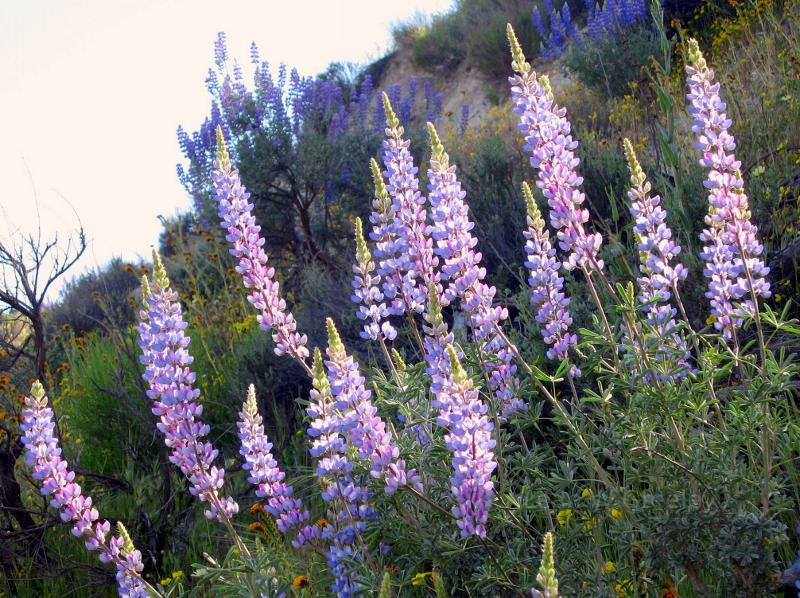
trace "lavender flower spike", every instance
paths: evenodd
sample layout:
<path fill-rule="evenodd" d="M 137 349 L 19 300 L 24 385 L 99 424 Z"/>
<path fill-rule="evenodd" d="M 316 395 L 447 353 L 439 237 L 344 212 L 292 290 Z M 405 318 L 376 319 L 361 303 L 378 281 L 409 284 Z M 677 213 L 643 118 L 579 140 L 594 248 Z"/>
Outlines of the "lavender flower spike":
<path fill-rule="evenodd" d="M 562 264 L 568 271 L 578 267 L 588 271 L 602 269 L 604 265 L 598 254 L 603 239 L 599 233 L 588 234 L 583 226 L 589 221 L 589 211 L 582 207 L 585 197 L 579 188 L 583 181 L 576 171 L 579 161 L 574 152 L 577 146 L 570 133 L 570 124 L 566 117 L 566 110 L 555 105 L 548 79 L 544 75 L 538 79 L 525 59 L 524 54 L 511 26 L 507 25 L 507 33 L 512 52 L 512 65 L 517 74 L 509 79 L 516 113 L 520 115 L 520 130 L 525 137 L 525 149 L 531 152 L 531 165 L 538 170 L 537 185 L 547 200 L 550 208 L 550 221 L 557 234 L 559 246 L 567 255 L 567 260 Z"/>
<path fill-rule="evenodd" d="M 364 339 L 379 340 L 377 339 L 393 340 L 398 333 L 388 320 L 389 312 L 384 301 L 384 296 L 379 286 L 380 276 L 373 275 L 375 266 L 364 238 L 361 219 L 357 217 L 355 221 L 356 263 L 352 268 L 355 274 L 352 284 L 354 290 L 351 299 L 360 305 L 356 316 L 366 322 L 360 335 Z"/>
<path fill-rule="evenodd" d="M 456 176 L 456 166 L 452 165 L 433 124 L 428 123 L 431 152 L 430 167 L 428 171 L 432 223 L 431 234 L 436 243 L 435 253 L 440 257 L 442 279 L 449 282 L 442 295 L 442 304 L 448 304 L 457 297 L 468 317 L 468 322 L 483 354 L 487 359 L 485 366 L 490 375 L 491 389 L 497 398 L 505 417 L 526 407 L 517 396 L 519 386 L 512 354 L 508 346 L 496 329 L 508 316 L 507 308 L 492 305 L 497 290 L 484 282 L 486 270 L 480 266 L 481 254 L 475 251 L 477 240 L 472 233 L 475 224 L 470 220 L 467 205 L 464 201 L 465 194 Z"/>
<path fill-rule="evenodd" d="M 370 216 L 370 221 L 373 226 L 369 236 L 375 243 L 375 254 L 378 264 L 377 274 L 381 279 L 382 292 L 387 303 L 387 310 L 392 315 L 402 315 L 405 310 L 405 301 L 401 293 L 402 283 L 402 277 L 399 268 L 399 255 L 405 246 L 404 240 L 399 237 L 394 205 L 388 193 L 379 164 L 371 157 L 370 165 L 374 186 L 373 210 Z"/>
<path fill-rule="evenodd" d="M 359 458 L 370 462 L 371 474 L 375 478 L 385 477 L 387 495 L 395 492 L 399 487 L 409 484 L 417 489 L 421 489 L 419 477 L 413 469 L 406 473 L 404 460 L 399 459 L 399 450 L 396 445 L 371 400 L 371 394 L 364 386 L 364 379 L 355 360 L 347 353 L 332 319 L 328 318 L 326 324 L 328 335 L 328 342 L 326 366 L 333 396 L 335 400 L 334 406 L 340 413 L 344 423 L 344 433 L 349 445 L 356 449 Z"/>
<path fill-rule="evenodd" d="M 276 520 L 276 526 L 283 533 L 309 519 L 309 511 L 303 511 L 301 501 L 293 496 L 293 489 L 284 482 L 285 474 L 281 471 L 271 453 L 272 445 L 264 431 L 261 417 L 258 411 L 254 385 L 249 385 L 247 398 L 240 413 L 238 425 L 241 444 L 240 453 L 245 462 L 242 468 L 249 472 L 248 481 L 257 486 L 256 495 L 266 499 L 266 509 Z"/>
<path fill-rule="evenodd" d="M 429 282 L 438 285 L 439 274 L 436 270 L 438 261 L 433 251 L 433 245 L 427 220 L 424 195 L 419 191 L 418 170 L 414 165 L 412 156 L 409 150 L 410 141 L 403 139 L 404 130 L 392 108 L 388 97 L 384 92 L 383 101 L 387 124 L 386 133 L 387 137 L 383 143 L 383 160 L 388 180 L 388 191 L 392 200 L 397 238 L 404 240 L 404 245 L 399 248 L 398 257 L 399 261 L 398 268 L 402 278 L 401 294 L 409 311 L 423 312 Z"/>
<path fill-rule="evenodd" d="M 630 141 L 626 138 L 623 143 L 631 175 L 631 188 L 628 193 L 631 204 L 629 209 L 635 223 L 633 228 L 640 257 L 640 275 L 637 280 L 640 289 L 639 298 L 645 312 L 648 325 L 656 331 L 658 338 L 648 339 L 648 345 L 653 344 L 657 360 L 672 370 L 678 368 L 677 377 L 684 377 L 690 369 L 688 365 L 689 354 L 685 340 L 676 332 L 677 325 L 674 319 L 677 311 L 669 305 L 672 289 L 676 289 L 679 282 L 684 280 L 689 272 L 682 263 L 671 265 L 682 249 L 673 241 L 671 231 L 666 222 L 667 212 L 661 207 L 659 195 L 650 196 L 651 187 L 638 161 Z"/>
<path fill-rule="evenodd" d="M 61 455 L 61 451 L 54 433 L 55 427 L 53 410 L 48 406 L 48 401 L 43 387 L 38 380 L 33 383 L 29 396 L 25 396 L 21 430 L 23 434 L 21 441 L 25 448 L 26 462 L 33 470 L 33 478 L 41 482 L 41 495 L 51 496 L 50 505 L 59 510 L 62 521 L 73 523 L 72 535 L 84 538 L 87 549 L 100 551 L 100 560 L 105 563 L 113 562 L 117 570 L 116 577 L 119 585 L 118 592 L 121 597 L 148 598 L 150 585 L 140 576 L 143 569 L 141 553 L 135 549 L 126 532 L 121 537 L 109 536 L 110 526 L 109 521 L 99 520 L 98 510 L 93 507 L 92 498 L 83 495 L 80 485 L 74 482 L 75 474 Z M 120 523 L 120 531 L 124 530 Z"/>
<path fill-rule="evenodd" d="M 224 482 L 224 471 L 213 464 L 219 452 L 208 442 L 202 441 L 211 428 L 200 420 L 204 408 L 198 402 L 200 391 L 193 388 L 196 376 L 189 367 L 194 360 L 187 350 L 190 340 L 184 333 L 187 325 L 183 318 L 176 291 L 172 290 L 163 265 L 158 255 L 154 252 L 154 276 L 152 292 L 145 298 L 147 308 L 140 311 L 139 344 L 142 351 L 141 361 L 145 367 L 143 378 L 148 384 L 147 396 L 154 401 L 152 411 L 159 419 L 157 427 L 164 435 L 166 445 L 173 450 L 169 460 L 179 468 L 191 484 L 190 492 L 211 506 L 205 513 L 206 517 L 224 522 L 238 511 L 238 505 L 232 498 L 219 496 L 219 492 Z"/>
<path fill-rule="evenodd" d="M 569 305 L 570 301 L 563 291 L 564 281 L 559 272 L 561 265 L 556 259 L 555 250 L 551 245 L 549 233 L 528 184 L 523 181 L 522 188 L 527 210 L 527 229 L 522 233 L 526 239 L 525 250 L 527 257 L 525 264 L 530 274 L 528 281 L 531 288 L 530 302 L 536 311 L 536 320 L 541 326 L 541 333 L 549 347 L 547 357 L 553 360 L 567 360 L 570 351 L 577 342 L 577 336 L 569 332 L 572 321 Z M 580 371 L 573 365 L 573 375 L 579 375 Z"/>
<path fill-rule="evenodd" d="M 689 39 L 687 43 L 688 64 L 686 68 L 689 91 L 687 97 L 691 103 L 690 112 L 694 119 L 693 130 L 697 136 L 697 147 L 702 153 L 700 164 L 710 170 L 704 186 L 709 189 L 709 206 L 705 221 L 706 227 L 699 236 L 705 244 L 701 256 L 707 262 L 703 274 L 710 280 L 706 296 L 710 299 L 716 327 L 728 341 L 742 322 L 742 315 L 734 306 L 734 302 L 740 302 L 745 312 L 752 314 L 757 310 L 757 297 L 768 298 L 771 294 L 769 282 L 765 278 L 769 272 L 762 259 L 763 247 L 757 237 L 758 228 L 750 222 L 751 215 L 740 169 L 741 165 L 733 152 L 736 146 L 733 136 L 728 132 L 731 122 L 726 113 L 726 105 L 719 93 L 720 84 L 714 82 L 714 71 L 709 68 L 695 39 Z"/>
<path fill-rule="evenodd" d="M 286 310 L 285 300 L 280 297 L 279 283 L 274 280 L 274 268 L 268 266 L 268 257 L 263 248 L 265 241 L 252 213 L 253 205 L 248 201 L 250 196 L 241 182 L 238 171 L 232 167 L 221 127 L 217 127 L 217 154 L 212 175 L 215 197 L 219 205 L 219 214 L 223 228 L 227 230 L 227 240 L 233 245 L 229 252 L 240 261 L 235 269 L 242 275 L 245 287 L 252 290 L 247 299 L 259 313 L 258 322 L 264 330 L 271 330 L 277 355 L 288 354 L 305 365 L 305 360 L 308 356 L 307 336 L 296 332 L 296 322 L 292 314 Z"/>
<path fill-rule="evenodd" d="M 448 345 L 447 352 L 450 362 L 450 372 L 439 394 L 438 401 L 450 404 L 450 413 L 445 417 L 441 413 L 438 421 L 450 431 L 445 437 L 446 445 L 451 452 L 454 473 L 451 479 L 451 491 L 458 502 L 452 509 L 463 538 L 475 535 L 481 538 L 485 537 L 489 511 L 493 502 L 494 488 L 491 476 L 497 464 L 493 452 L 496 443 L 492 436 L 493 425 L 487 416 L 487 407 L 481 400 L 478 391 L 463 368 L 453 345 Z"/>

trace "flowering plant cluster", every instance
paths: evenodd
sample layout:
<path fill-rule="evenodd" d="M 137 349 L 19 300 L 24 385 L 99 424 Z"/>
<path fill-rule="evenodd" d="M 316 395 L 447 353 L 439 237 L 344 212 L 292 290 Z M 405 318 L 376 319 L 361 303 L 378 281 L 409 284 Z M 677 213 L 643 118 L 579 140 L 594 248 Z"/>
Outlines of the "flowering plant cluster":
<path fill-rule="evenodd" d="M 374 190 L 369 233 L 356 217 L 352 296 L 361 336 L 385 363 L 387 371 L 363 365 L 327 317 L 327 348 L 315 347 L 288 307 L 249 193 L 229 149 L 234 116 L 248 110 L 276 113 L 289 125 L 308 116 L 302 107 L 314 88 L 291 76 L 296 104 L 290 111 L 263 62 L 257 71 L 261 87 L 251 98 L 237 75 L 209 83 L 222 99 L 214 127 L 214 159 L 210 178 L 221 227 L 260 328 L 271 333 L 275 355 L 293 360 L 306 372 L 311 389 L 304 402 L 309 475 L 292 478 L 266 432 L 254 386 L 250 386 L 237 423 L 240 464 L 263 512 L 274 522 L 275 535 L 266 534 L 270 555 L 284 547 L 305 564 L 324 560 L 323 584 L 338 597 L 391 595 L 393 588 L 431 583 L 438 597 L 448 592 L 439 567 L 455 554 L 448 573 L 481 594 L 558 598 L 566 587 L 630 597 L 657 574 L 642 564 L 641 529 L 655 536 L 646 561 L 671 574 L 682 569 L 698 595 L 709 595 L 696 571 L 728 557 L 747 585 L 767 578 L 771 561 L 764 557 L 757 572 L 742 571 L 743 556 L 784 536 L 769 499 L 776 491 L 771 401 L 789 388 L 795 367 L 772 352 L 765 328 L 791 333 L 763 302 L 771 294 L 761 248 L 753 225 L 719 87 L 694 41 L 689 41 L 688 93 L 701 162 L 708 170 L 708 213 L 701 238 L 712 318 L 719 334 L 696 331 L 686 315 L 680 293 L 688 273 L 664 209 L 627 138 L 623 144 L 630 171 L 629 208 L 638 264 L 626 284 L 613 284 L 603 238 L 590 222 L 571 125 L 546 76 L 534 72 L 509 25 L 513 75 L 509 80 L 513 107 L 536 180 L 521 186 L 527 214 L 523 255 L 533 324 L 547 349 L 533 360 L 525 356 L 508 308 L 483 265 L 466 194 L 434 125 L 428 122 L 430 152 L 424 193 L 404 125 L 410 117 L 402 99 L 381 95 L 382 163 L 370 160 Z M 152 279 L 144 278 L 138 335 L 147 393 L 170 456 L 212 522 L 222 523 L 232 540 L 224 576 L 252 597 L 303 595 L 310 582 L 305 575 L 290 579 L 235 527 L 239 506 L 205 424 L 182 308 L 157 253 Z M 121 596 L 163 595 L 144 580 L 142 560 L 123 527 L 114 538 L 61 456 L 51 409 L 38 382 L 27 399 L 23 427 L 27 461 L 55 509 L 104 561 L 115 563 Z M 731 439 L 749 424 L 761 433 L 760 442 L 748 437 L 746 485 L 723 479 L 718 463 L 742 448 Z M 575 581 L 584 572 L 573 562 L 556 576 L 555 533 L 598 567 L 593 580 Z M 576 329 L 567 281 L 585 285 L 596 305 L 590 328 Z M 602 535 L 632 542 L 632 575 L 622 578 Z M 686 520 L 715 538 L 711 556 L 685 545 Z M 753 323 L 760 356 L 749 354 L 740 340 Z M 402 565 L 421 561 L 430 569 L 395 581 Z M 671 485 L 665 466 L 692 474 L 679 487 Z M 744 390 L 719 387 L 734 368 Z M 758 422 L 743 414 L 755 398 L 762 402 Z M 734 428 L 726 430 L 722 401 L 730 401 Z M 216 48 L 219 69 L 227 62 L 223 39 Z M 576 388 L 578 377 L 596 379 L 596 388 Z M 630 479 L 645 480 L 638 493 L 625 491 Z M 343 123 L 361 104 L 334 114 Z M 715 464 L 697 463 L 706 452 L 714 452 Z M 667 527 L 664 520 L 678 511 L 680 520 Z M 713 483 L 719 495 L 709 498 L 707 486 Z M 541 423 L 552 416 L 556 433 Z"/>

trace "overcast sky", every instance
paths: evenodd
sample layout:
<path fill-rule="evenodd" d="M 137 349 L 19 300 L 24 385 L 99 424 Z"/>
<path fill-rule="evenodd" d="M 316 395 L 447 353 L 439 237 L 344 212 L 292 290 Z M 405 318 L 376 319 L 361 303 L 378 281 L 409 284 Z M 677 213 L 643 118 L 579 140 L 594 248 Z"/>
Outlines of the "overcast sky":
<path fill-rule="evenodd" d="M 367 62 L 384 54 L 391 46 L 391 25 L 420 13 L 447 11 L 453 0 L 265 0 L 258 1 L 154 0 L 0 0 L 0 110 L 4 119 L 0 141 L 0 173 L 2 180 L 0 237 L 35 226 L 37 203 L 43 227 L 48 231 L 75 229 L 77 213 L 86 231 L 90 247 L 76 272 L 104 264 L 115 255 L 130 261 L 148 255 L 161 227 L 157 217 L 188 209 L 190 202 L 176 178 L 175 166 L 181 159 L 174 132 L 179 123 L 194 131 L 209 110 L 210 97 L 203 82 L 213 59 L 213 45 L 217 32 L 226 31 L 231 56 L 247 65 L 251 40 L 256 42 L 264 59 L 297 67 L 301 74 L 317 74 L 333 61 Z"/>

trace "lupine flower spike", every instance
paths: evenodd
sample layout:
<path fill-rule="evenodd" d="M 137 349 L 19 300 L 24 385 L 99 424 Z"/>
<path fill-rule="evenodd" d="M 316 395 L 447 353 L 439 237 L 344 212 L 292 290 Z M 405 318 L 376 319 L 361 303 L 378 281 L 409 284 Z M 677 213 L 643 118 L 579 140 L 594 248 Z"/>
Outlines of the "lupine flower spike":
<path fill-rule="evenodd" d="M 542 190 L 550 208 L 550 221 L 557 234 L 559 246 L 568 258 L 562 264 L 568 271 L 578 267 L 588 271 L 601 271 L 604 265 L 598 254 L 602 241 L 600 233 L 587 233 L 583 226 L 589 221 L 589 211 L 582 207 L 585 197 L 579 188 L 583 181 L 576 171 L 579 161 L 575 154 L 577 143 L 570 134 L 570 124 L 566 117 L 566 110 L 557 106 L 554 102 L 548 79 L 542 75 L 539 79 L 526 61 L 521 47 L 510 25 L 507 32 L 512 52 L 512 65 L 517 74 L 509 79 L 515 110 L 521 121 L 519 128 L 525 138 L 525 149 L 531 152 L 531 165 L 538 170 L 537 186 Z"/>
<path fill-rule="evenodd" d="M 244 459 L 243 469 L 249 472 L 248 481 L 257 486 L 256 495 L 264 499 L 267 512 L 275 518 L 277 528 L 283 533 L 309 519 L 309 511 L 303 511 L 301 501 L 293 496 L 293 489 L 284 482 L 285 473 L 281 471 L 271 453 L 272 445 L 265 434 L 261 416 L 258 411 L 254 386 L 250 385 L 247 392 L 247 398 L 243 405 L 238 424 L 241 445 L 240 454 Z"/>
<path fill-rule="evenodd" d="M 352 419 L 345 419 L 335 406 L 330 382 L 325 372 L 322 356 L 319 349 L 315 349 L 312 370 L 312 381 L 311 402 L 306 412 L 313 418 L 307 433 L 312 439 L 310 455 L 317 459 L 316 473 L 322 487 L 322 498 L 329 506 L 329 520 L 321 529 L 315 525 L 304 526 L 295 542 L 296 546 L 311 539 L 318 537 L 328 541 L 327 561 L 335 580 L 331 587 L 339 598 L 347 598 L 356 594 L 358 590 L 358 581 L 353 570 L 353 562 L 363 558 L 363 541 L 361 537 L 366 528 L 366 520 L 373 515 L 367 501 L 369 496 L 367 490 L 354 479 L 352 472 L 353 464 L 348 457 L 349 449 L 344 436 L 346 430 L 353 425 Z"/>
<path fill-rule="evenodd" d="M 360 218 L 355 218 L 356 264 L 352 267 L 355 275 L 352 282 L 353 290 L 352 300 L 360 305 L 357 314 L 360 319 L 366 321 L 360 336 L 365 339 L 378 340 L 393 340 L 398 333 L 388 320 L 389 311 L 384 300 L 384 295 L 379 286 L 380 276 L 373 274 L 375 266 L 363 235 L 362 223 Z"/>
<path fill-rule="evenodd" d="M 630 141 L 626 138 L 623 143 L 626 157 L 631 175 L 631 187 L 627 194 L 631 202 L 629 210 L 634 221 L 633 231 L 636 237 L 640 261 L 640 275 L 637 280 L 640 291 L 638 298 L 646 314 L 647 324 L 657 332 L 651 343 L 658 359 L 667 371 L 675 371 L 675 376 L 682 377 L 688 373 L 688 349 L 685 341 L 677 331 L 677 325 L 674 319 L 677 310 L 668 304 L 673 290 L 688 274 L 686 267 L 680 262 L 672 264 L 682 248 L 673 241 L 671 230 L 666 222 L 667 212 L 661 207 L 660 196 L 650 196 L 651 187 L 638 161 Z M 635 344 L 628 339 L 628 346 Z"/>
<path fill-rule="evenodd" d="M 564 281 L 559 271 L 562 264 L 556 259 L 556 251 L 551 245 L 549 233 L 528 184 L 523 181 L 522 188 L 526 204 L 527 218 L 527 229 L 522 233 L 526 239 L 525 250 L 527 258 L 525 265 L 529 270 L 528 282 L 531 288 L 530 302 L 536 311 L 536 320 L 541 326 L 541 333 L 545 341 L 550 347 L 547 351 L 547 358 L 560 361 L 568 358 L 571 348 L 577 343 L 577 336 L 569 332 L 572 321 L 569 305 L 570 301 L 564 292 Z M 580 375 L 580 370 L 573 366 L 572 371 L 573 375 Z"/>
<path fill-rule="evenodd" d="M 701 256 L 707 262 L 703 273 L 709 280 L 707 296 L 710 300 L 716 328 L 721 331 L 726 340 L 730 340 L 742 322 L 742 315 L 733 302 L 739 303 L 745 312 L 752 314 L 757 310 L 757 297 L 768 298 L 771 294 L 769 282 L 765 278 L 769 271 L 762 260 L 763 246 L 757 238 L 757 227 L 750 222 L 751 215 L 740 169 L 741 165 L 733 152 L 736 146 L 733 136 L 728 132 L 731 122 L 726 113 L 726 105 L 719 94 L 720 84 L 714 82 L 714 71 L 709 68 L 695 39 L 688 39 L 688 63 L 686 68 L 689 91 L 687 96 L 691 103 L 690 112 L 694 119 L 693 130 L 697 137 L 696 147 L 703 153 L 699 163 L 710 170 L 705 185 L 708 190 L 708 213 L 705 218 L 706 227 L 699 236 L 705 244 Z"/>
<path fill-rule="evenodd" d="M 496 443 L 492 436 L 493 426 L 487 415 L 487 407 L 480 398 L 478 389 L 473 387 L 473 383 L 460 363 L 458 355 L 452 345 L 448 345 L 447 352 L 450 363 L 450 373 L 436 397 L 440 410 L 438 423 L 448 429 L 445 442 L 452 455 L 453 475 L 451 479 L 451 490 L 458 504 L 451 509 L 464 538 L 474 535 L 485 538 L 489 512 L 494 498 L 494 486 L 491 478 L 496 465 L 493 450 Z"/>
<path fill-rule="evenodd" d="M 456 176 L 456 166 L 451 164 L 433 124 L 428 123 L 431 151 L 430 167 L 428 171 L 432 224 L 431 233 L 436 243 L 435 252 L 441 260 L 442 282 L 449 282 L 442 294 L 442 303 L 446 305 L 458 298 L 468 317 L 468 322 L 483 354 L 487 359 L 486 367 L 490 375 L 491 389 L 499 401 L 503 415 L 508 416 L 514 412 L 524 409 L 525 405 L 517 396 L 519 384 L 511 350 L 496 329 L 509 316 L 506 308 L 493 305 L 496 288 L 485 283 L 486 270 L 480 266 L 481 254 L 475 251 L 477 240 L 472 233 L 475 224 L 470 220 L 467 206 L 464 200 L 465 194 Z"/>
<path fill-rule="evenodd" d="M 398 240 L 404 240 L 398 251 L 398 269 L 401 275 L 401 292 L 407 310 L 421 313 L 424 308 L 427 292 L 427 285 L 432 282 L 438 286 L 439 278 L 437 270 L 438 260 L 434 254 L 432 241 L 425 208 L 426 197 L 419 191 L 418 170 L 414 165 L 413 158 L 409 149 L 410 141 L 403 139 L 404 130 L 393 110 L 388 96 L 384 93 L 383 100 L 387 123 L 386 133 L 387 137 L 383 143 L 383 161 L 386 169 L 384 173 L 388 180 L 387 190 L 392 201 Z"/>
<path fill-rule="evenodd" d="M 22 435 L 21 441 L 25 448 L 26 462 L 33 470 L 33 478 L 41 483 L 41 495 L 50 496 L 50 505 L 58 510 L 62 522 L 73 522 L 72 535 L 83 538 L 88 551 L 98 550 L 100 560 L 105 563 L 115 563 L 119 596 L 134 598 L 148 598 L 150 587 L 141 576 L 143 566 L 141 554 L 134 546 L 124 527 L 120 523 L 121 536 L 109 536 L 110 522 L 100 519 L 91 498 L 82 494 L 81 486 L 74 481 L 75 475 L 62 455 L 55 432 L 54 412 L 50 407 L 43 387 L 38 380 L 33 383 L 29 396 L 25 396 L 21 427 Z"/>
<path fill-rule="evenodd" d="M 233 245 L 229 252 L 239 260 L 236 270 L 242 275 L 245 287 L 252 290 L 247 299 L 259 313 L 258 322 L 263 330 L 271 330 L 277 355 L 288 354 L 308 368 L 304 360 L 308 357 L 307 336 L 296 332 L 297 325 L 293 315 L 287 311 L 285 300 L 280 297 L 280 284 L 274 280 L 275 269 L 268 265 L 268 257 L 263 248 L 265 241 L 252 213 L 253 204 L 248 202 L 250 195 L 242 184 L 238 171 L 232 166 L 221 127 L 217 127 L 217 153 L 212 176 L 214 190 L 222 226 L 227 230 L 226 240 Z"/>
<path fill-rule="evenodd" d="M 405 473 L 405 461 L 399 458 L 399 450 L 396 445 L 371 400 L 371 392 L 364 387 L 365 380 L 352 356 L 348 355 L 332 319 L 328 318 L 326 322 L 328 334 L 328 344 L 326 365 L 335 406 L 343 422 L 343 431 L 348 444 L 356 449 L 358 457 L 369 462 L 372 476 L 378 478 L 385 477 L 386 493 L 393 493 L 401 486 L 409 484 L 420 490 L 420 481 L 414 470 Z"/>
<path fill-rule="evenodd" d="M 542 558 L 539 571 L 537 575 L 537 582 L 542 586 L 542 592 L 534 588 L 531 591 L 532 598 L 560 598 L 558 584 L 555 572 L 555 565 L 554 542 L 552 531 L 545 534 L 542 550 Z"/>
<path fill-rule="evenodd" d="M 183 318 L 176 292 L 170 288 L 166 272 L 158 254 L 154 252 L 154 274 L 153 287 L 146 299 L 147 308 L 140 311 L 139 344 L 142 351 L 141 361 L 145 367 L 143 378 L 148 384 L 147 396 L 154 401 L 152 411 L 160 419 L 156 426 L 164 435 L 166 444 L 172 451 L 170 461 L 180 468 L 191 484 L 191 493 L 210 505 L 205 516 L 224 522 L 238 511 L 238 504 L 231 498 L 221 497 L 219 493 L 224 481 L 224 471 L 213 464 L 219 452 L 208 442 L 202 441 L 211 428 L 200 420 L 204 408 L 198 402 L 200 391 L 193 388 L 195 374 L 189 369 L 193 359 L 187 350 L 190 340 L 184 333 L 187 325 Z"/>

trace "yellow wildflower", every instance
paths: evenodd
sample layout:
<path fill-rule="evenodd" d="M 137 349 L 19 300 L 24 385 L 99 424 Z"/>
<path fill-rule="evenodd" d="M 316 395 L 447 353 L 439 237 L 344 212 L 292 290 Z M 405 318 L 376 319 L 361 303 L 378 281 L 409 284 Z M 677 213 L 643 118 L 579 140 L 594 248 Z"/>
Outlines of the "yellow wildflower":
<path fill-rule="evenodd" d="M 614 563 L 611 561 L 606 561 L 604 566 L 604 570 L 606 574 L 613 574 L 616 570 Z"/>
<path fill-rule="evenodd" d="M 581 496 L 582 498 L 586 498 L 590 497 L 592 493 L 590 488 L 584 488 L 582 492 L 581 491 Z"/>
<path fill-rule="evenodd" d="M 615 519 L 619 519 L 623 517 L 623 512 L 620 510 L 616 508 L 611 508 L 610 512 L 611 516 Z"/>
<path fill-rule="evenodd" d="M 172 582 L 172 578 L 168 577 L 164 579 L 163 579 L 159 582 L 161 586 L 168 586 Z"/>
<path fill-rule="evenodd" d="M 308 587 L 309 581 L 307 577 L 303 575 L 299 575 L 293 580 L 292 585 L 293 589 L 298 589 Z"/>
<path fill-rule="evenodd" d="M 558 512 L 557 516 L 557 520 L 559 524 L 563 526 L 567 524 L 571 518 L 573 514 L 572 509 L 565 509 Z"/>

